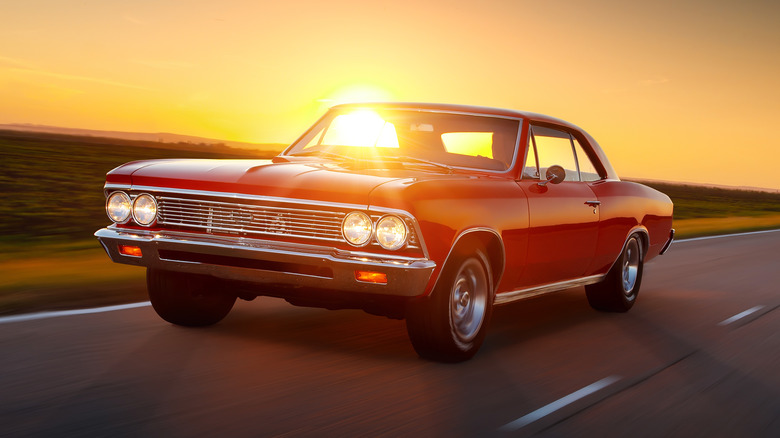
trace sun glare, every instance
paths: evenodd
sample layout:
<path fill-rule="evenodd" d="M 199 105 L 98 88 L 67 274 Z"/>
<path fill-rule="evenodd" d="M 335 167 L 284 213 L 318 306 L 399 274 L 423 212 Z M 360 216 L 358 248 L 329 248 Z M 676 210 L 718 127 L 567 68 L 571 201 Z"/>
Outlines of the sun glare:
<path fill-rule="evenodd" d="M 399 146 L 394 124 L 384 121 L 376 112 L 369 110 L 359 110 L 351 113 L 338 115 L 333 121 L 325 133 L 322 143 L 326 145 L 354 146 L 359 147 L 375 147 L 398 148 Z"/>
<path fill-rule="evenodd" d="M 342 87 L 334 91 L 326 98 L 320 100 L 321 102 L 326 103 L 330 106 L 345 103 L 375 102 L 384 101 L 390 101 L 394 100 L 392 94 L 382 88 L 370 85 L 355 84 Z"/>

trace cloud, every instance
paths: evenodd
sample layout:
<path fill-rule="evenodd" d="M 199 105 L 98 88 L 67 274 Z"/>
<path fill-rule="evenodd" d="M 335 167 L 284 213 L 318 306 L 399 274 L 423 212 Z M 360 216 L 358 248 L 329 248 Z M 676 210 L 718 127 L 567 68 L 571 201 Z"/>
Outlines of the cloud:
<path fill-rule="evenodd" d="M 0 68 L 5 64 L 5 66 L 22 67 L 20 68 L 30 69 L 34 68 L 32 64 L 24 60 L 16 58 L 0 56 Z"/>
<path fill-rule="evenodd" d="M 669 79 L 665 77 L 655 77 L 657 78 L 653 78 L 640 81 L 640 85 L 645 86 L 653 86 L 662 84 L 670 82 L 670 79 Z"/>
<path fill-rule="evenodd" d="M 154 68 L 167 70 L 188 69 L 196 67 L 196 65 L 191 63 L 177 61 L 165 60 L 132 59 L 131 62 L 140 65 Z"/>
<path fill-rule="evenodd" d="M 74 75 L 55 72 L 35 68 L 23 67 L 11 67 L 6 69 L 20 73 L 47 77 L 71 81 L 86 82 L 109 86 L 145 91 L 153 91 L 152 89 L 145 87 L 104 79 L 78 75 Z"/>
<path fill-rule="evenodd" d="M 130 15 L 124 15 L 122 18 L 126 21 L 133 24 L 140 26 L 146 26 L 150 23 L 149 22 L 135 17 Z"/>

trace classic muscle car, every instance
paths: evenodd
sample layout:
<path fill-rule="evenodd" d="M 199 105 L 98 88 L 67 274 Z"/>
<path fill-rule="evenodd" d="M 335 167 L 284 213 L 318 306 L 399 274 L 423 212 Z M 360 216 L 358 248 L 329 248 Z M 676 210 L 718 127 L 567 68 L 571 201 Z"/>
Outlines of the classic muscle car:
<path fill-rule="evenodd" d="M 376 103 L 336 105 L 288 148 L 271 160 L 158 160 L 131 162 L 108 172 L 105 187 L 107 215 L 114 223 L 94 233 L 114 262 L 147 267 L 148 294 L 154 310 L 167 322 L 188 327 L 215 324 L 228 314 L 237 298 L 250 300 L 258 296 L 280 297 L 295 305 L 333 309 L 354 308 L 393 318 L 404 318 L 412 345 L 421 357 L 442 361 L 463 361 L 473 356 L 484 341 L 493 306 L 568 288 L 584 286 L 589 304 L 600 311 L 625 312 L 634 305 L 642 282 L 643 264 L 668 249 L 673 239 L 671 200 L 666 195 L 642 185 L 620 180 L 596 141 L 579 127 L 555 118 L 527 112 L 469 106 L 436 104 Z"/>

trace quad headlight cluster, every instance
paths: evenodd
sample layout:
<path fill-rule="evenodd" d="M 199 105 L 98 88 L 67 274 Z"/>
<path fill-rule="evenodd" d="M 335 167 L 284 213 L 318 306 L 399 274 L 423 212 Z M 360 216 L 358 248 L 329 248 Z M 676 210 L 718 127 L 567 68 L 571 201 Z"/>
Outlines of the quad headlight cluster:
<path fill-rule="evenodd" d="M 384 248 L 390 250 L 398 250 L 406 244 L 408 236 L 408 232 L 406 224 L 401 218 L 393 215 L 386 215 L 379 219 L 375 225 L 372 220 L 368 215 L 362 212 L 352 212 L 347 214 L 342 223 L 342 233 L 347 242 L 355 246 L 359 247 L 367 245 L 373 237 L 378 244 Z"/>
<path fill-rule="evenodd" d="M 153 196 L 146 194 L 142 194 L 131 200 L 130 196 L 123 192 L 114 192 L 108 198 L 106 204 L 106 210 L 110 219 L 116 223 L 123 224 L 128 222 L 131 218 L 138 224 L 144 226 L 150 226 L 156 221 L 157 215 L 157 203 Z"/>

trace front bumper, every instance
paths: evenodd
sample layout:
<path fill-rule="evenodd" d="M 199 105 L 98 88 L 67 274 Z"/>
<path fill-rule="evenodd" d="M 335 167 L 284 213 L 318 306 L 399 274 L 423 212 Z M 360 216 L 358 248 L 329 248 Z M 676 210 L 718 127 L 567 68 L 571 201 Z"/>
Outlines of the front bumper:
<path fill-rule="evenodd" d="M 111 226 L 97 231 L 95 234 L 113 262 L 166 270 L 209 275 L 219 278 L 256 285 L 260 295 L 266 289 L 304 288 L 403 297 L 423 295 L 436 264 L 428 259 L 389 256 L 343 250 L 325 246 L 290 243 L 235 237 L 225 237 L 182 232 L 136 230 L 123 230 Z M 362 282 L 356 279 L 356 271 L 382 272 L 387 276 L 387 284 Z M 140 247 L 142 253 L 140 257 L 119 253 L 120 245 Z"/>

